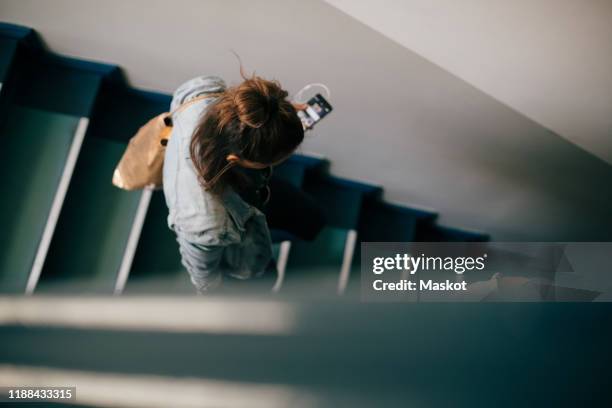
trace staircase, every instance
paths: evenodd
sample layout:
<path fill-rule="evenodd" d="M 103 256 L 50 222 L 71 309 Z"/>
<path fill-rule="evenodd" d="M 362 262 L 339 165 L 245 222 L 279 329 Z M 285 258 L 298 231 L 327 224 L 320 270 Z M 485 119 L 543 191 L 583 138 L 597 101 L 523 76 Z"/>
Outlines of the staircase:
<path fill-rule="evenodd" d="M 69 293 L 78 294 L 159 293 L 168 294 L 193 293 L 193 288 L 181 264 L 174 235 L 166 226 L 167 209 L 161 191 L 125 192 L 110 185 L 112 172 L 130 137 L 151 117 L 168 110 L 171 95 L 133 89 L 128 85 L 120 67 L 61 56 L 48 51 L 35 31 L 28 28 L 0 23 L 0 166 L 4 171 L 0 217 L 0 293 Z M 348 288 L 358 286 L 360 241 L 486 241 L 488 235 L 441 226 L 436 223 L 437 214 L 383 202 L 382 188 L 332 176 L 329 172 L 330 163 L 325 158 L 295 155 L 275 169 L 274 173 L 311 194 L 326 210 L 329 224 L 313 243 L 283 239 L 282 233 L 273 230 L 279 273 L 276 290 L 288 293 L 307 293 L 311 290 L 344 293 Z"/>

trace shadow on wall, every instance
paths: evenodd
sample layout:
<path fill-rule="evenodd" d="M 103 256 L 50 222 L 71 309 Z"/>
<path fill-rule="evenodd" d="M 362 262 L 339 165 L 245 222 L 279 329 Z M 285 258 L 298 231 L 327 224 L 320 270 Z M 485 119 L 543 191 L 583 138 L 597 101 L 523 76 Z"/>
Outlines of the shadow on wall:
<path fill-rule="evenodd" d="M 471 149 L 473 165 L 507 185 L 514 185 L 515 201 L 529 200 L 532 205 L 545 207 L 549 209 L 535 214 L 523 214 L 512 207 L 513 199 L 508 198 L 508 207 L 500 224 L 514 222 L 518 224 L 529 223 L 530 233 L 542 240 L 577 241 L 612 241 L 612 166 L 604 161 L 549 131 L 543 129 L 526 147 L 500 141 L 475 146 Z M 490 149 L 499 149 L 506 152 L 507 156 L 492 157 L 486 153 Z"/>

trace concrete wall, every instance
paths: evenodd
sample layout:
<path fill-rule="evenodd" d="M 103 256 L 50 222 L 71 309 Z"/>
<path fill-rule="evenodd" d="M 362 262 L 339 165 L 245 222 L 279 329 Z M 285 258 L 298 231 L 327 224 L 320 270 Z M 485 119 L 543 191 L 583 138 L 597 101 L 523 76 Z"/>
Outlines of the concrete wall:
<path fill-rule="evenodd" d="M 373 8 L 371 0 L 325 0 L 331 4 L 414 52 L 424 57 L 594 154 L 612 164 L 612 0 L 471 0 L 467 1 L 445 0 L 379 0 Z"/>
<path fill-rule="evenodd" d="M 60 53 L 119 64 L 127 70 L 130 80 L 138 87 L 171 91 L 185 79 L 204 73 L 222 74 L 231 83 L 239 80 L 237 63 L 229 50 L 234 49 L 241 55 L 246 67 L 266 77 L 279 79 L 292 93 L 308 82 L 325 82 L 332 90 L 331 102 L 337 110 L 306 140 L 303 150 L 321 153 L 333 160 L 332 172 L 338 175 L 385 185 L 388 200 L 438 210 L 444 224 L 486 231 L 501 240 L 612 240 L 612 197 L 612 167 L 589 154 L 451 74 L 321 1 L 233 1 L 83 0 L 0 0 L 0 19 L 33 27 L 40 31 L 52 49 Z"/>

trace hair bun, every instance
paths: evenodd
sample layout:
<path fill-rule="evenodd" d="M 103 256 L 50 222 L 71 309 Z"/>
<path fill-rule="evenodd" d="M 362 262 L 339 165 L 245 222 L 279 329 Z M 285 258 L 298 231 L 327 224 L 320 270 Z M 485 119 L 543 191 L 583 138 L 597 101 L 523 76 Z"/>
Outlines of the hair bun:
<path fill-rule="evenodd" d="M 271 94 L 266 100 L 265 107 L 263 110 L 261 120 L 261 126 L 265 125 L 268 122 L 278 115 L 279 111 L 279 98 Z"/>
<path fill-rule="evenodd" d="M 233 89 L 233 99 L 238 118 L 244 126 L 254 128 L 259 128 L 263 126 L 267 123 L 279 113 L 281 103 L 289 94 L 280 87 L 276 81 L 269 81 L 255 76 L 247 79 L 240 85 Z"/>
<path fill-rule="evenodd" d="M 278 97 L 274 95 L 270 95 L 268 98 L 268 107 L 267 105 L 268 116 L 271 116 L 277 113 L 278 113 L 279 107 L 279 102 Z"/>

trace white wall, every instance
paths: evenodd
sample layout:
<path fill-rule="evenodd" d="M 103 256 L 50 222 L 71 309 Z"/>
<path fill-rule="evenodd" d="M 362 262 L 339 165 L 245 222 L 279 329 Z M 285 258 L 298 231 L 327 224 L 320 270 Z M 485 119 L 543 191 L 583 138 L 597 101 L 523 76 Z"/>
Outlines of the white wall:
<path fill-rule="evenodd" d="M 374 6 L 372 0 L 325 0 L 331 4 L 402 45 L 433 62 L 478 88 L 612 164 L 612 0 L 598 0 L 378 0 Z"/>
<path fill-rule="evenodd" d="M 132 82 L 139 87 L 171 91 L 185 79 L 204 73 L 223 74 L 230 82 L 239 80 L 237 64 L 229 49 L 239 52 L 246 66 L 264 76 L 278 79 L 293 93 L 306 83 L 319 80 L 331 86 L 335 113 L 318 126 L 316 133 L 306 141 L 304 149 L 321 153 L 331 158 L 333 174 L 385 185 L 388 200 L 436 209 L 446 224 L 491 232 L 496 239 L 567 240 L 612 239 L 612 202 L 611 167 L 451 74 L 323 2 L 294 0 L 246 1 L 75 0 L 36 1 L 32 0 L 0 0 L 0 19 L 35 27 L 55 52 L 119 64 L 126 69 Z M 559 102 L 551 97 L 550 104 Z"/>

